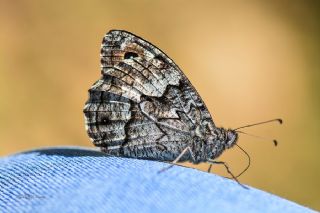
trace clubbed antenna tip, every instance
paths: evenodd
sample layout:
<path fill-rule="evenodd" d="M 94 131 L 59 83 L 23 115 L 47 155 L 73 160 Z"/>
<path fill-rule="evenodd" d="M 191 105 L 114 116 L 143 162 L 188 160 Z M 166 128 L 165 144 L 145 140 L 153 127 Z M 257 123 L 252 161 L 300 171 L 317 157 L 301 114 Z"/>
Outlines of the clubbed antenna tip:
<path fill-rule="evenodd" d="M 277 140 L 273 140 L 274 145 L 277 146 L 278 145 L 278 141 Z"/>
<path fill-rule="evenodd" d="M 283 124 L 283 120 L 281 119 L 277 119 L 280 124 Z"/>

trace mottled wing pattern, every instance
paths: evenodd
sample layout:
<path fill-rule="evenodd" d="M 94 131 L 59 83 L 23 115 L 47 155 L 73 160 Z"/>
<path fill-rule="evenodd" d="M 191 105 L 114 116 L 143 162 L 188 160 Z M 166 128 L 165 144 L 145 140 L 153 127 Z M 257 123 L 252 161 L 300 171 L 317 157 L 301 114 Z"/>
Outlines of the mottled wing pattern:
<path fill-rule="evenodd" d="M 153 45 L 137 36 L 125 31 L 113 30 L 105 35 L 101 48 L 101 55 L 102 77 L 89 90 L 89 98 L 84 109 L 87 131 L 94 144 L 101 147 L 103 151 L 113 155 L 158 160 L 174 160 L 186 146 L 197 147 L 200 153 L 206 139 L 206 133 L 215 127 L 208 111 L 200 97 L 186 77 L 174 62 L 160 50 Z M 190 156 L 186 155 L 182 160 L 188 160 Z"/>

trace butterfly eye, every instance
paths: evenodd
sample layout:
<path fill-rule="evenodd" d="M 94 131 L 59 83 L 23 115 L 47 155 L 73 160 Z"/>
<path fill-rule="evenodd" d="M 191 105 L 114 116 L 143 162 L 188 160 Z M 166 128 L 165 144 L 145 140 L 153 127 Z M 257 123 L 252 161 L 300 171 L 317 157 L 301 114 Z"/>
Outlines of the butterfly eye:
<path fill-rule="evenodd" d="M 124 59 L 132 59 L 138 57 L 138 54 L 133 52 L 126 52 L 124 55 Z"/>
<path fill-rule="evenodd" d="M 206 125 L 205 129 L 205 133 L 208 134 L 212 133 L 211 132 L 210 126 L 208 125 Z"/>

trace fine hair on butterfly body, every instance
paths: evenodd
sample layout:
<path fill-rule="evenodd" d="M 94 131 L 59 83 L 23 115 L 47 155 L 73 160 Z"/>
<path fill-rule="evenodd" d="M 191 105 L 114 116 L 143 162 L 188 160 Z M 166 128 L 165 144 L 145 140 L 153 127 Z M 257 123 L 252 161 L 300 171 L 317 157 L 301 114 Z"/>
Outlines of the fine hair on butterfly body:
<path fill-rule="evenodd" d="M 101 47 L 101 72 L 102 76 L 89 90 L 89 98 L 85 105 L 84 110 L 87 133 L 93 142 L 95 146 L 101 147 L 101 150 L 111 155 L 151 160 L 180 162 L 190 161 L 196 164 L 202 162 L 224 164 L 230 174 L 234 177 L 224 162 L 212 160 L 221 155 L 223 151 L 232 147 L 236 144 L 239 133 L 235 130 L 216 127 L 208 110 L 198 93 L 178 66 L 168 56 L 155 46 L 134 34 L 121 30 L 111 30 L 104 36 Z"/>

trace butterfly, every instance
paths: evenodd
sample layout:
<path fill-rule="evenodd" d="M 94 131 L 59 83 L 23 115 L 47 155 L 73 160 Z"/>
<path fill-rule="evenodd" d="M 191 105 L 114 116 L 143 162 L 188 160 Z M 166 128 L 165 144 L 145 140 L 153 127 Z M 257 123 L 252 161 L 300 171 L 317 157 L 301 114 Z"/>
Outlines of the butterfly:
<path fill-rule="evenodd" d="M 224 162 L 214 161 L 223 151 L 232 147 L 237 143 L 238 134 L 235 130 L 216 127 L 210 114 L 202 99 L 186 76 L 176 64 L 162 51 L 154 45 L 138 36 L 124 30 L 111 30 L 104 36 L 101 47 L 101 78 L 93 84 L 89 91 L 89 98 L 85 105 L 84 110 L 86 130 L 94 145 L 100 147 L 102 151 L 112 155 L 133 158 L 163 161 L 170 161 L 177 162 L 190 161 L 196 164 L 201 162 L 222 163 L 228 168 Z"/>

